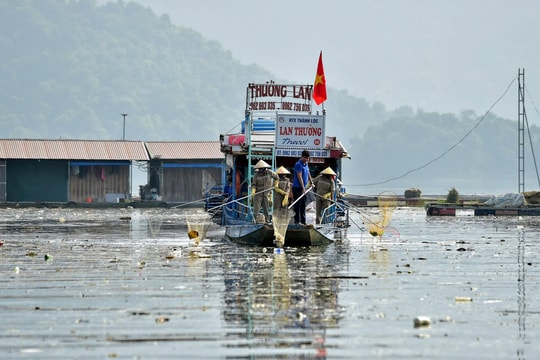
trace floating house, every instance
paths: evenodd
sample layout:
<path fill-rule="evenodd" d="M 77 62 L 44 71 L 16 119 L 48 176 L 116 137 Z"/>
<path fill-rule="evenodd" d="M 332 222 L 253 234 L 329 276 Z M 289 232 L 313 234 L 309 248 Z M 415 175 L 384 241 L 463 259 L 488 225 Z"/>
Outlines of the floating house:
<path fill-rule="evenodd" d="M 148 198 L 150 190 L 150 196 L 169 203 L 198 201 L 205 198 L 205 194 L 215 186 L 219 186 L 224 183 L 224 157 L 220 150 L 220 141 L 198 141 L 172 142 L 145 142 L 149 157 L 149 179 L 147 187 L 143 191 L 142 199 Z"/>
<path fill-rule="evenodd" d="M 204 197 L 201 193 L 206 185 L 221 182 L 223 157 L 218 142 L 154 142 L 132 141 L 12 139 L 0 139 L 0 203 L 80 203 L 84 202 L 113 203 L 131 200 L 132 176 L 133 165 L 143 167 L 148 175 L 148 184 L 143 186 L 152 189 L 152 200 L 157 199 L 167 202 L 175 202 L 190 201 Z"/>

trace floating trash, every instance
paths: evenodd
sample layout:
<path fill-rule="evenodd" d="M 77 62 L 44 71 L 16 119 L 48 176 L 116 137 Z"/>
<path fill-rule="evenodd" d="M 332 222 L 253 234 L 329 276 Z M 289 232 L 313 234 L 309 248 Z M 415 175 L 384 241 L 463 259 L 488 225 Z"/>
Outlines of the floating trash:
<path fill-rule="evenodd" d="M 166 317 L 159 317 L 155 319 L 155 322 L 159 324 L 163 323 L 171 321 L 170 320 L 170 319 Z"/>
<path fill-rule="evenodd" d="M 427 316 L 419 316 L 415 318 L 413 322 L 415 328 L 422 327 L 426 327 L 431 326 L 431 319 Z"/>
<path fill-rule="evenodd" d="M 454 302 L 471 302 L 474 300 L 470 297 L 468 297 L 456 296 L 454 300 L 456 301 Z"/>

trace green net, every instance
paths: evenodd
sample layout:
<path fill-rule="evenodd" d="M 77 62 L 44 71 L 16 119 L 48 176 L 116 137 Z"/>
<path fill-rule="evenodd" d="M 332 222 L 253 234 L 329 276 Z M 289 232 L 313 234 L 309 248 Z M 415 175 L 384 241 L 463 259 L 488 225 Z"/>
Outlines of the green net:
<path fill-rule="evenodd" d="M 204 211 L 198 210 L 198 211 L 191 213 L 186 214 L 186 220 L 188 228 L 188 237 L 193 241 L 195 246 L 198 246 L 200 242 L 205 238 L 209 227 L 211 223 L 211 215 Z"/>

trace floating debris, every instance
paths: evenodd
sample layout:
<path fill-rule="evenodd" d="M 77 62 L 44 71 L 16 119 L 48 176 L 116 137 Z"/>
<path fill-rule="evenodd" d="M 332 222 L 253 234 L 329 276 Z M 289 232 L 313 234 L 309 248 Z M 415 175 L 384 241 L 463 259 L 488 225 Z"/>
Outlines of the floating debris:
<path fill-rule="evenodd" d="M 422 327 L 427 327 L 431 326 L 431 319 L 427 316 L 418 316 L 413 320 L 414 326 L 415 328 Z"/>
<path fill-rule="evenodd" d="M 453 322 L 453 319 L 449 316 L 447 316 L 441 319 L 439 319 L 439 322 Z"/>
<path fill-rule="evenodd" d="M 474 300 L 470 297 L 468 297 L 456 296 L 454 300 L 456 301 L 454 302 L 471 302 Z"/>
<path fill-rule="evenodd" d="M 169 322 L 170 320 L 169 318 L 165 317 L 159 317 L 155 319 L 155 321 L 157 324 L 166 323 L 164 322 Z"/>
<path fill-rule="evenodd" d="M 382 236 L 384 234 L 384 230 L 382 229 L 378 230 L 380 229 L 372 229 L 369 231 L 370 235 L 372 235 L 374 237 Z"/>

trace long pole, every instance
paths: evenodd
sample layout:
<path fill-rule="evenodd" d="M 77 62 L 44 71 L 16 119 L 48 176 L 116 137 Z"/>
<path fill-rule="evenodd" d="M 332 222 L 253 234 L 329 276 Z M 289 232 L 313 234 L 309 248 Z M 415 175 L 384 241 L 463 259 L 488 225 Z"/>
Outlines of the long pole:
<path fill-rule="evenodd" d="M 240 201 L 244 199 L 249 198 L 253 195 L 250 194 L 243 197 L 238 198 L 222 204 L 211 208 L 206 211 L 211 211 L 221 207 L 226 206 L 233 203 Z M 273 187 L 266 189 L 255 193 L 258 194 L 259 194 L 267 192 L 273 190 Z"/>
<path fill-rule="evenodd" d="M 312 187 L 309 187 L 305 192 L 296 199 L 295 200 L 292 204 L 290 204 L 288 208 L 289 210 L 303 197 L 310 191 L 312 190 Z"/>
<path fill-rule="evenodd" d="M 123 117 L 123 132 L 122 139 L 124 142 L 125 138 L 125 119 L 128 114 L 126 112 L 125 114 L 121 114 Z"/>

